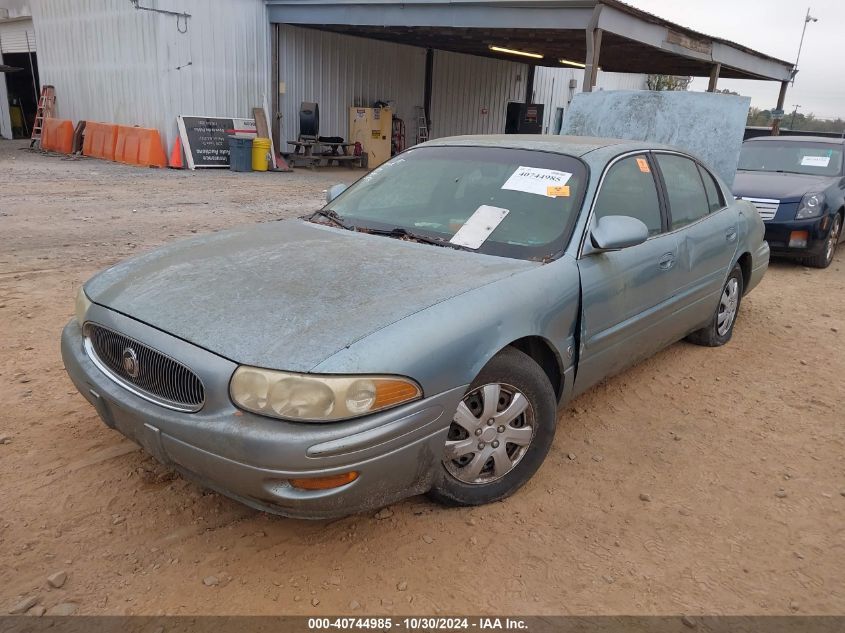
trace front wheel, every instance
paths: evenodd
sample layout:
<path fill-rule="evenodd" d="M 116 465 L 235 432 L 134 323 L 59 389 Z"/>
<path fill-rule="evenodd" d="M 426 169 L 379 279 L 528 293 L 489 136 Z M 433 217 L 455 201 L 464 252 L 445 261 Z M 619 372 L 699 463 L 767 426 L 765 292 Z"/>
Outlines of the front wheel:
<path fill-rule="evenodd" d="M 804 263 L 809 266 L 819 268 L 827 268 L 832 263 L 840 236 L 842 229 L 842 215 L 837 213 L 834 218 L 828 237 L 825 242 L 824 248 L 821 254 L 804 259 Z"/>
<path fill-rule="evenodd" d="M 724 345 L 731 339 L 734 327 L 739 310 L 744 287 L 742 272 L 740 266 L 736 264 L 724 284 L 717 308 L 709 324 L 705 327 L 690 334 L 686 339 L 692 343 L 704 346 L 713 347 Z"/>
<path fill-rule="evenodd" d="M 519 350 L 508 347 L 488 362 L 471 385 L 458 407 L 447 435 L 440 470 L 430 495 L 437 501 L 450 505 L 479 505 L 503 499 L 517 490 L 533 476 L 547 455 L 555 434 L 556 404 L 554 392 L 547 376 L 535 361 Z"/>

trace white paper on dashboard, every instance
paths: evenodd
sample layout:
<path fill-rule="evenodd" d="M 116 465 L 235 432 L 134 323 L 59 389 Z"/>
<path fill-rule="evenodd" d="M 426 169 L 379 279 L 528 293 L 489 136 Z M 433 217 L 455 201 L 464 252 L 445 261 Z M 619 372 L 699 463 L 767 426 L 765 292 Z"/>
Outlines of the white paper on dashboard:
<path fill-rule="evenodd" d="M 511 190 L 552 197 L 548 195 L 548 188 L 566 185 L 572 174 L 567 172 L 540 168 L 520 166 L 500 188 L 504 190 Z"/>
<path fill-rule="evenodd" d="M 449 241 L 454 244 L 473 249 L 479 248 L 499 225 L 509 213 L 508 209 L 485 205 L 481 205 L 466 221 Z"/>
<path fill-rule="evenodd" d="M 801 166 L 805 166 L 828 167 L 830 162 L 830 156 L 802 156 Z"/>

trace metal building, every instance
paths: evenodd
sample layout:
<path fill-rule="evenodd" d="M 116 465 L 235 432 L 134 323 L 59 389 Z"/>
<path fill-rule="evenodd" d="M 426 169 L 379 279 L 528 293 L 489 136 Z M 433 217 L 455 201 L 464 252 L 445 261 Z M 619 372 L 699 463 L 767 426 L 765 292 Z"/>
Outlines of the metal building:
<path fill-rule="evenodd" d="M 0 7 L 11 2 L 29 4 L 37 40 L 40 82 L 56 86 L 58 116 L 159 128 L 169 144 L 176 136 L 176 115 L 251 116 L 253 106 L 266 106 L 277 144 L 298 137 L 298 109 L 302 100 L 320 103 L 322 135 L 347 136 L 348 108 L 389 100 L 396 115 L 406 121 L 407 141 L 413 143 L 416 109 L 423 106 L 432 136 L 502 131 L 508 101 L 544 103 L 543 132 L 554 133 L 571 98 L 579 90 L 644 88 L 645 72 L 711 76 L 711 90 L 720 76 L 782 81 L 783 87 L 791 76 L 791 64 L 663 20 L 614 0 L 522 0 L 490 1 L 410 0 L 401 3 L 378 0 L 0 0 Z"/>

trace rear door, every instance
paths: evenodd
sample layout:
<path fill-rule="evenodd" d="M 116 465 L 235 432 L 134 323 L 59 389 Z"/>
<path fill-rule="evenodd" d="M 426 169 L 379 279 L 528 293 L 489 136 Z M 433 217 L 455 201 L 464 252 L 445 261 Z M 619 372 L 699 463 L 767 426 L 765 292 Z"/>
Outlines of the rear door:
<path fill-rule="evenodd" d="M 679 298 L 685 308 L 678 316 L 687 331 L 700 327 L 711 318 L 730 267 L 735 259 L 738 240 L 738 217 L 735 207 L 727 204 L 721 189 L 709 171 L 690 157 L 674 153 L 655 152 L 654 155 L 666 194 L 670 224 L 669 230 L 677 235 L 679 251 L 678 268 L 682 277 Z"/>
<path fill-rule="evenodd" d="M 668 217 L 655 174 L 655 163 L 648 152 L 621 157 L 608 168 L 596 194 L 591 225 L 605 215 L 626 215 L 642 220 L 649 229 L 649 238 L 642 244 L 613 252 L 582 254 L 578 261 L 582 287 L 581 344 L 575 388 L 580 393 L 602 379 L 648 356 L 681 336 L 671 317 L 677 308 L 676 295 L 683 282 L 678 265 L 678 234 L 669 231 Z"/>

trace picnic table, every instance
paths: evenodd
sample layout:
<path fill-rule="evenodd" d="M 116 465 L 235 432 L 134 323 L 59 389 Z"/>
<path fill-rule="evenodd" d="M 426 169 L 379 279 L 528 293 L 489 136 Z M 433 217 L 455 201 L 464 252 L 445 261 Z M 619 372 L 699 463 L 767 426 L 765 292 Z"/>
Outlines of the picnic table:
<path fill-rule="evenodd" d="M 302 165 L 311 168 L 321 165 L 324 160 L 327 167 L 334 163 L 339 166 L 342 162 L 346 162 L 352 168 L 356 163 L 360 166 L 364 166 L 362 156 L 356 156 L 350 153 L 350 148 L 354 147 L 356 143 L 310 140 L 287 141 L 294 147 L 294 151 L 289 157 L 293 165 Z"/>

